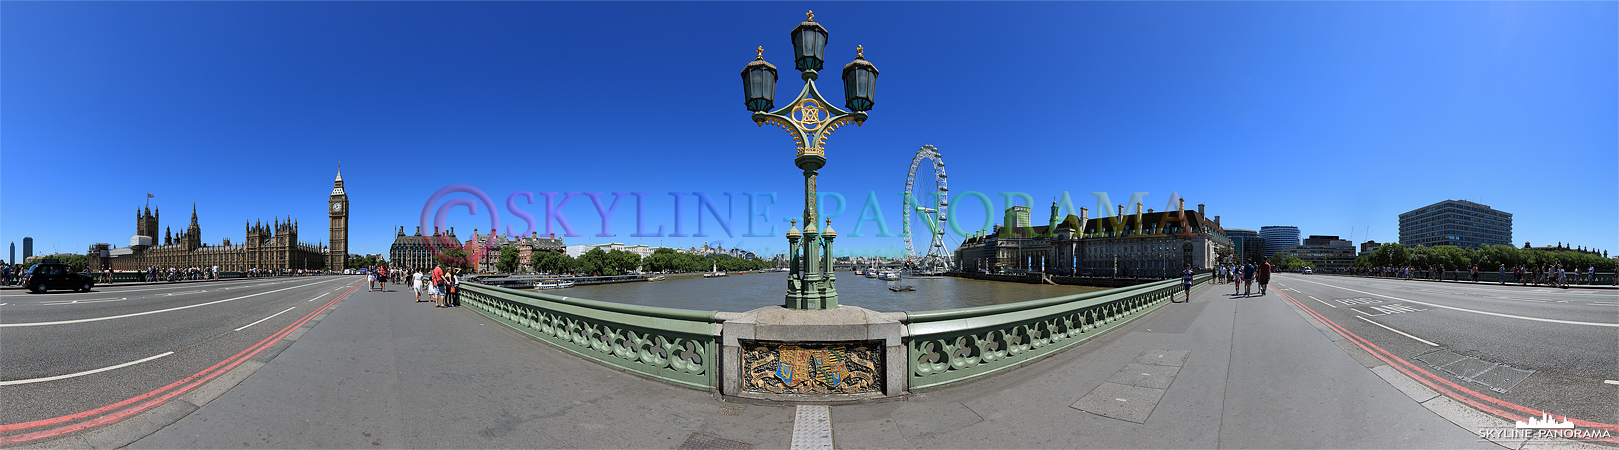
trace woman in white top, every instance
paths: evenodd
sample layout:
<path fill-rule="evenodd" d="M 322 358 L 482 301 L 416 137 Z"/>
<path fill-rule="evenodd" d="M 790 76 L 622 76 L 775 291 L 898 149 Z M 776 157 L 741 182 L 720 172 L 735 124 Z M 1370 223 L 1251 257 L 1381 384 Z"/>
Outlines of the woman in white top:
<path fill-rule="evenodd" d="M 414 271 L 412 278 L 412 288 L 415 293 L 416 298 L 415 302 L 421 302 L 422 284 L 423 273 L 418 269 Z"/>

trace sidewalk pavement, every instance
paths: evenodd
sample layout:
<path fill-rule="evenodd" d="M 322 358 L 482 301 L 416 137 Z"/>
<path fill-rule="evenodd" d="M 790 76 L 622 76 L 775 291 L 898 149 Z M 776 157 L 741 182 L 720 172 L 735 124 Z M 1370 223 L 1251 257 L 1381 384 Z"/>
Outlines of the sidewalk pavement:
<path fill-rule="evenodd" d="M 991 379 L 892 400 L 830 407 L 833 443 L 846 448 L 1501 448 L 1428 409 L 1355 360 L 1276 296 L 1230 298 L 1224 285 L 1196 289 L 1191 303 L 1171 304 L 1097 339 L 1050 358 Z M 696 448 L 789 448 L 794 432 L 795 406 L 723 401 L 707 393 L 659 384 L 579 359 L 492 322 L 465 308 L 442 309 L 413 301 L 410 291 L 395 286 L 390 293 L 357 291 L 277 357 L 229 391 L 176 422 L 130 445 L 134 448 L 419 448 Z"/>

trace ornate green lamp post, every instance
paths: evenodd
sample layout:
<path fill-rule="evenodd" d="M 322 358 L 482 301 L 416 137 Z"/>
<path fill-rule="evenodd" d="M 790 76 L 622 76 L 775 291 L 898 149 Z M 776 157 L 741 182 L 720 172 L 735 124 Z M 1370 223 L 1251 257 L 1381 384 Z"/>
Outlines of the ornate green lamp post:
<path fill-rule="evenodd" d="M 847 111 L 838 108 L 818 94 L 814 82 L 823 67 L 827 30 L 814 20 L 811 12 L 790 34 L 794 49 L 794 65 L 805 82 L 804 88 L 795 99 L 781 108 L 772 110 L 777 73 L 776 68 L 763 60 L 761 46 L 754 61 L 747 64 L 741 73 L 745 92 L 745 104 L 757 126 L 770 123 L 784 129 L 797 144 L 795 165 L 803 171 L 805 190 L 804 228 L 801 233 L 795 225 L 788 233 L 789 255 L 793 260 L 785 308 L 814 310 L 838 308 L 833 271 L 832 242 L 836 236 L 828 220 L 825 230 L 817 230 L 816 183 L 817 171 L 826 165 L 824 145 L 830 134 L 848 123 L 863 124 L 872 106 L 874 87 L 878 72 L 872 64 L 864 60 L 862 47 L 858 46 L 856 59 L 844 67 L 842 74 Z"/>

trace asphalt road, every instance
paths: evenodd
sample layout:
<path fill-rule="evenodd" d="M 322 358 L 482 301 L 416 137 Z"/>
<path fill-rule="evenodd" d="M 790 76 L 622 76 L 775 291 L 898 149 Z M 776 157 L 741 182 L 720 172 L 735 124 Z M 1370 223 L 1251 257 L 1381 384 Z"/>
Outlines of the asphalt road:
<path fill-rule="evenodd" d="M 1611 424 L 1619 423 L 1619 385 L 1606 382 L 1619 379 L 1619 291 L 1445 283 L 1314 275 L 1281 274 L 1274 278 L 1271 289 L 1281 289 L 1300 303 L 1398 357 L 1466 388 L 1501 400 L 1576 419 Z M 1515 383 L 1511 375 L 1534 371 Z M 1442 364 L 1465 356 L 1478 359 Z M 1495 363 L 1506 367 L 1481 373 Z"/>
<path fill-rule="evenodd" d="M 350 286 L 365 283 L 361 277 L 319 276 L 225 281 L 162 286 L 101 287 L 87 293 L 53 292 L 36 295 L 14 290 L 0 294 L 0 424 L 13 424 L 55 418 L 96 409 L 150 392 L 200 372 L 258 343 L 317 307 Z"/>

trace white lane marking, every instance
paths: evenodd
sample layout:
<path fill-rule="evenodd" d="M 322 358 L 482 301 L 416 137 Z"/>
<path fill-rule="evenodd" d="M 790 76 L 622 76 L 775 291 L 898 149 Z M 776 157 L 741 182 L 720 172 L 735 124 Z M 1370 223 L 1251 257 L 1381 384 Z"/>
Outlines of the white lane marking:
<path fill-rule="evenodd" d="M 1438 304 L 1417 301 L 1341 287 L 1307 280 L 1304 281 L 1330 287 L 1407 302 L 1448 309 L 1479 314 L 1533 321 L 1578 325 L 1610 327 L 1619 327 L 1619 323 L 1605 323 L 1585 322 L 1522 316 L 1491 312 L 1474 310 Z"/>
<path fill-rule="evenodd" d="M 329 291 L 328 293 L 324 293 L 319 296 L 316 297 L 309 300 L 308 301 L 308 302 L 312 302 L 325 296 L 329 294 Z"/>
<path fill-rule="evenodd" d="M 833 449 L 832 430 L 829 414 L 829 407 L 824 405 L 797 405 L 795 412 L 794 424 L 790 449 L 795 450 L 823 449 L 828 450 Z"/>
<path fill-rule="evenodd" d="M 1394 332 L 1407 337 L 1437 348 L 1438 345 L 1429 341 L 1422 339 L 1371 320 L 1360 316 L 1354 316 L 1357 318 L 1372 324 Z"/>
<path fill-rule="evenodd" d="M 1619 385 L 1619 381 L 1613 380 L 1605 380 L 1604 383 L 1605 384 Z"/>
<path fill-rule="evenodd" d="M 240 331 L 244 329 L 265 321 L 289 311 L 294 309 L 297 307 L 290 307 L 290 308 L 269 316 L 265 318 L 235 329 L 234 331 Z"/>
<path fill-rule="evenodd" d="M 1330 307 L 1335 308 L 1337 307 L 1326 302 L 1320 300 L 1312 296 L 1307 296 L 1310 298 Z"/>
<path fill-rule="evenodd" d="M 1600 303 L 1589 303 L 1590 305 L 1609 306 L 1619 306 L 1619 303 L 1602 303 L 1598 302 Z M 1 306 L 4 303 L 0 303 Z"/>
<path fill-rule="evenodd" d="M 140 289 L 123 289 L 111 290 L 122 286 L 97 286 L 95 293 L 116 293 L 142 291 L 173 289 L 180 289 L 193 288 L 196 286 L 190 286 L 191 282 L 179 285 L 169 285 Z M 82 295 L 87 293 L 56 293 L 52 296 L 63 295 Z M 9 297 L 14 296 L 31 295 L 29 294 L 14 294 L 10 295 L 3 295 Z M 240 287 L 247 287 L 251 285 L 237 286 Z M 230 281 L 222 281 L 225 282 L 232 282 Z"/>
<path fill-rule="evenodd" d="M 324 281 L 253 294 L 216 301 L 159 310 L 105 317 L 46 322 L 18 323 L 0 324 L 0 328 L 11 327 L 42 326 L 82 323 L 116 319 L 168 312 L 216 304 L 258 296 L 312 285 L 327 282 L 332 280 Z"/>
<path fill-rule="evenodd" d="M 0 306 L 4 306 L 10 303 L 0 303 Z"/>
<path fill-rule="evenodd" d="M 4 386 L 25 384 L 57 380 L 70 378 L 92 374 L 126 367 L 164 357 L 175 353 L 170 351 L 158 355 L 126 363 L 116 365 L 72 374 L 30 379 L 5 381 L 0 381 L 0 386 Z"/>
<path fill-rule="evenodd" d="M 118 301 L 127 300 L 127 296 L 126 298 L 106 299 L 82 300 L 61 301 L 49 302 L 41 302 L 40 305 L 65 305 L 72 304 L 93 303 L 97 303 Z"/>

